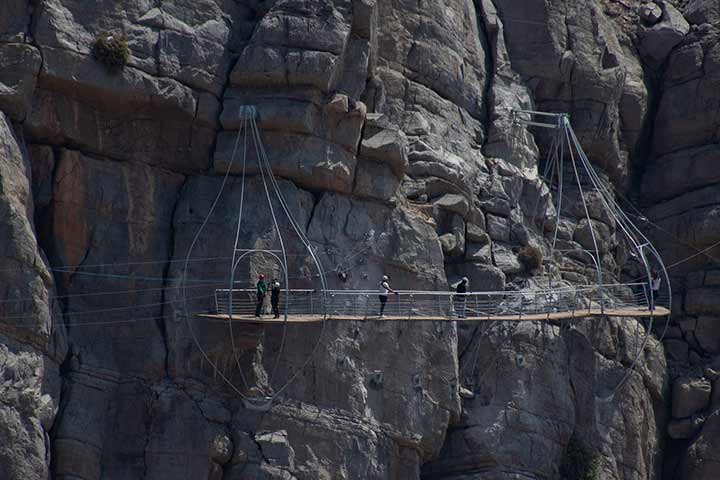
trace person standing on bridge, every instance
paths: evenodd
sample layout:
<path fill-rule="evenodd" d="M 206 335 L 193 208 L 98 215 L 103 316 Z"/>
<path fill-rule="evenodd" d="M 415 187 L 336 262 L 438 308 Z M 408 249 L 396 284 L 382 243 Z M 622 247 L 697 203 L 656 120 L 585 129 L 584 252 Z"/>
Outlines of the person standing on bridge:
<path fill-rule="evenodd" d="M 271 305 L 275 320 L 280 317 L 279 307 L 280 287 L 280 283 L 277 279 L 273 279 L 271 285 Z"/>
<path fill-rule="evenodd" d="M 256 306 L 255 317 L 260 317 L 261 315 L 265 296 L 267 291 L 267 287 L 264 280 L 264 274 L 260 273 L 258 277 L 258 281 L 256 285 L 256 291 L 257 299 Z"/>
<path fill-rule="evenodd" d="M 457 316 L 461 318 L 465 318 L 466 314 L 467 291 L 468 289 L 469 281 L 467 277 L 463 277 L 458 283 L 455 288 L 456 294 L 454 297 L 455 305 L 455 312 Z"/>
<path fill-rule="evenodd" d="M 652 296 L 650 304 L 650 309 L 652 312 L 655 308 L 655 304 L 660 293 L 661 279 L 660 275 L 656 269 L 652 269 L 651 274 L 650 285 L 652 292 Z"/>
<path fill-rule="evenodd" d="M 388 298 L 389 293 L 392 293 L 398 296 L 398 292 L 394 291 L 390 286 L 388 276 L 383 275 L 382 279 L 380 283 L 380 291 L 379 295 L 380 305 L 380 318 L 384 317 L 384 312 Z"/>

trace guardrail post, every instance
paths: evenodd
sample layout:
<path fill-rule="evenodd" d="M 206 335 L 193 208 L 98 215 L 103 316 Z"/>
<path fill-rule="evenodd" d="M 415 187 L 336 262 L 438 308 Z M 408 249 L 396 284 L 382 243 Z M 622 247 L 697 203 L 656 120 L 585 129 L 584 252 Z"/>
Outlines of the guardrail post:
<path fill-rule="evenodd" d="M 579 293 L 577 288 L 575 288 L 575 292 L 573 308 L 572 312 L 573 314 L 573 318 L 575 315 L 575 311 L 576 311 L 579 298 Z"/>

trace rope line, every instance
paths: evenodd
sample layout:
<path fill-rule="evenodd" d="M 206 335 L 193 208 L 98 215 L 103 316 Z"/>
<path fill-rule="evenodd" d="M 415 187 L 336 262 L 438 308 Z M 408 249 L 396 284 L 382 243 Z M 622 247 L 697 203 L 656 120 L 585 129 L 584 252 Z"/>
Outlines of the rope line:
<path fill-rule="evenodd" d="M 238 389 L 230 379 L 225 376 L 215 364 L 202 346 L 193 327 L 191 319 L 188 311 L 186 287 L 187 274 L 192 252 L 201 234 L 218 204 L 223 192 L 236 156 L 240 135 L 240 131 L 238 131 L 231 158 L 217 194 L 210 208 L 201 225 L 196 232 L 190 245 L 188 251 L 184 264 L 179 288 L 181 293 L 183 309 L 187 327 L 195 343 L 204 359 L 215 368 L 217 373 L 227 385 L 237 393 L 243 400 L 246 396 Z M 243 120 L 241 119 L 241 127 Z"/>
<path fill-rule="evenodd" d="M 321 342 L 325 327 L 326 314 L 322 316 L 323 326 L 311 353 L 300 368 L 281 386 L 274 390 L 272 384 L 280 363 L 280 357 L 284 348 L 287 334 L 289 303 L 289 278 L 287 265 L 288 253 L 283 236 L 283 232 L 274 207 L 273 194 L 287 218 L 293 231 L 299 238 L 318 270 L 317 276 L 310 278 L 319 278 L 322 286 L 320 293 L 324 300 L 327 289 L 324 270 L 312 244 L 292 214 L 272 171 L 255 118 L 256 112 L 253 107 L 240 107 L 241 124 L 236 137 L 232 155 L 217 195 L 191 243 L 185 261 L 181 283 L 184 309 L 189 330 L 196 345 L 207 362 L 214 367 L 224 381 L 246 402 L 251 402 L 256 399 L 245 394 L 228 378 L 218 369 L 201 344 L 191 322 L 188 310 L 186 287 L 188 268 L 191 254 L 202 232 L 218 204 L 237 156 L 241 135 L 243 133 L 242 163 L 240 203 L 229 275 L 231 288 L 225 290 L 227 294 L 228 325 L 233 353 L 245 390 L 251 390 L 243 372 L 238 351 L 235 344 L 232 321 L 235 304 L 233 297 L 235 282 L 235 272 L 240 260 L 250 253 L 264 252 L 273 255 L 281 264 L 285 281 L 285 307 L 282 336 L 276 359 L 267 384 L 272 390 L 266 397 L 272 401 L 282 394 L 312 360 Z M 254 142 L 260 177 L 272 220 L 272 229 L 276 232 L 282 258 L 277 257 L 268 250 L 250 249 L 238 257 L 243 218 L 246 177 L 246 165 L 248 149 L 248 138 Z M 322 309 L 326 305 L 323 300 Z"/>

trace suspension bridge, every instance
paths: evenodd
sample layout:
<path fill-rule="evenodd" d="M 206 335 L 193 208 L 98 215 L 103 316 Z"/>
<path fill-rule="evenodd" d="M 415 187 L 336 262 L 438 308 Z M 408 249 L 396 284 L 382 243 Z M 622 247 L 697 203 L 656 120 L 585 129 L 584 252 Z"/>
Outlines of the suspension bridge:
<path fill-rule="evenodd" d="M 383 315 L 379 313 L 378 290 L 331 290 L 324 292 L 308 289 L 292 289 L 281 293 L 280 302 L 289 305 L 288 317 L 274 318 L 266 314 L 258 318 L 254 314 L 258 300 L 254 289 L 215 289 L 215 313 L 197 314 L 202 318 L 261 324 L 304 323 L 317 323 L 325 320 L 340 321 L 520 321 L 552 321 L 597 316 L 620 317 L 663 317 L 670 314 L 670 310 L 660 305 L 668 300 L 662 297 L 653 300 L 659 304 L 651 308 L 649 291 L 645 283 L 629 283 L 595 286 L 558 288 L 550 290 L 537 290 L 457 293 L 449 292 L 400 290 L 394 296 L 390 296 Z M 229 315 L 228 302 L 232 297 L 233 315 Z M 601 288 L 606 296 L 601 304 Z"/>
<path fill-rule="evenodd" d="M 554 202 L 554 227 L 549 239 L 544 237 L 545 212 L 535 213 L 544 217 L 541 232 L 545 253 L 546 287 L 506 291 L 470 292 L 400 290 L 389 295 L 383 312 L 380 283 L 368 278 L 369 289 L 343 290 L 329 288 L 325 269 L 303 226 L 296 220 L 273 172 L 257 122 L 258 112 L 253 106 L 242 106 L 239 112 L 241 121 L 232 155 L 216 198 L 189 247 L 180 285 L 181 294 L 186 298 L 188 270 L 192 254 L 227 184 L 239 156 L 240 188 L 233 246 L 227 267 L 227 287 L 214 289 L 199 311 L 196 302 L 184 301 L 188 329 L 205 360 L 214 364 L 197 335 L 203 321 L 221 322 L 227 325 L 234 355 L 243 386 L 239 387 L 221 373 L 222 378 L 249 405 L 260 402 L 266 407 L 287 388 L 310 362 L 322 340 L 327 322 L 352 321 L 377 322 L 555 322 L 584 318 L 648 317 L 649 323 L 629 371 L 616 387 L 621 387 L 635 368 L 652 333 L 654 318 L 669 318 L 671 296 L 669 277 L 661 257 L 650 241 L 622 210 L 609 186 L 593 168 L 570 124 L 567 114 L 519 110 L 511 111 L 514 128 L 538 128 L 554 130 L 547 163 L 540 177 L 550 188 Z M 284 346 L 288 325 L 323 324 L 316 342 L 303 365 L 270 395 L 257 398 L 247 393 L 253 389 L 244 376 L 234 339 L 242 330 L 242 325 L 281 326 L 280 353 Z M 588 226 L 592 248 L 581 250 L 589 257 L 594 277 L 590 285 L 572 285 L 559 276 L 556 258 L 560 225 L 570 200 L 564 199 L 570 189 L 576 194 Z M 600 248 L 600 233 L 587 203 L 590 191 L 614 224 L 615 234 L 627 249 L 629 262 L 634 262 L 638 277 L 627 282 L 611 283 L 622 273 L 605 271 L 603 258 L 607 253 Z M 250 173 L 261 181 L 265 204 L 263 212 L 271 216 L 273 233 L 272 247 L 243 244 L 243 228 L 247 229 L 246 181 Z M 257 316 L 258 300 L 255 289 L 237 288 L 261 268 L 267 268 L 268 262 L 275 266 L 283 286 L 278 303 L 281 315 L 278 319 L 268 315 L 266 304 L 259 305 L 262 315 Z M 291 245 L 305 252 L 308 264 L 316 273 L 304 277 L 314 288 L 294 288 L 288 260 Z M 271 384 L 279 363 L 278 359 L 268 378 Z M 247 166 L 251 153 L 257 165 Z M 528 225 L 536 225 L 533 217 Z"/>

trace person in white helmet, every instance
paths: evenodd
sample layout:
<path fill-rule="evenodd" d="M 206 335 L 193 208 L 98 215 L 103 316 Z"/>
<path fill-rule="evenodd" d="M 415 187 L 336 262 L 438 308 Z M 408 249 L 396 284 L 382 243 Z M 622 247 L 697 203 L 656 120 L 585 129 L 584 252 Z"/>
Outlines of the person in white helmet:
<path fill-rule="evenodd" d="M 660 295 L 661 279 L 660 275 L 654 267 L 651 272 L 650 285 L 652 292 L 652 296 L 650 304 L 650 309 L 651 311 L 655 310 L 655 306 L 659 295 Z"/>
<path fill-rule="evenodd" d="M 391 288 L 388 280 L 388 276 L 383 275 L 380 284 L 380 291 L 379 295 L 380 305 L 380 317 L 384 317 L 384 310 L 387 302 L 388 296 L 391 293 L 398 295 L 398 293 Z"/>

